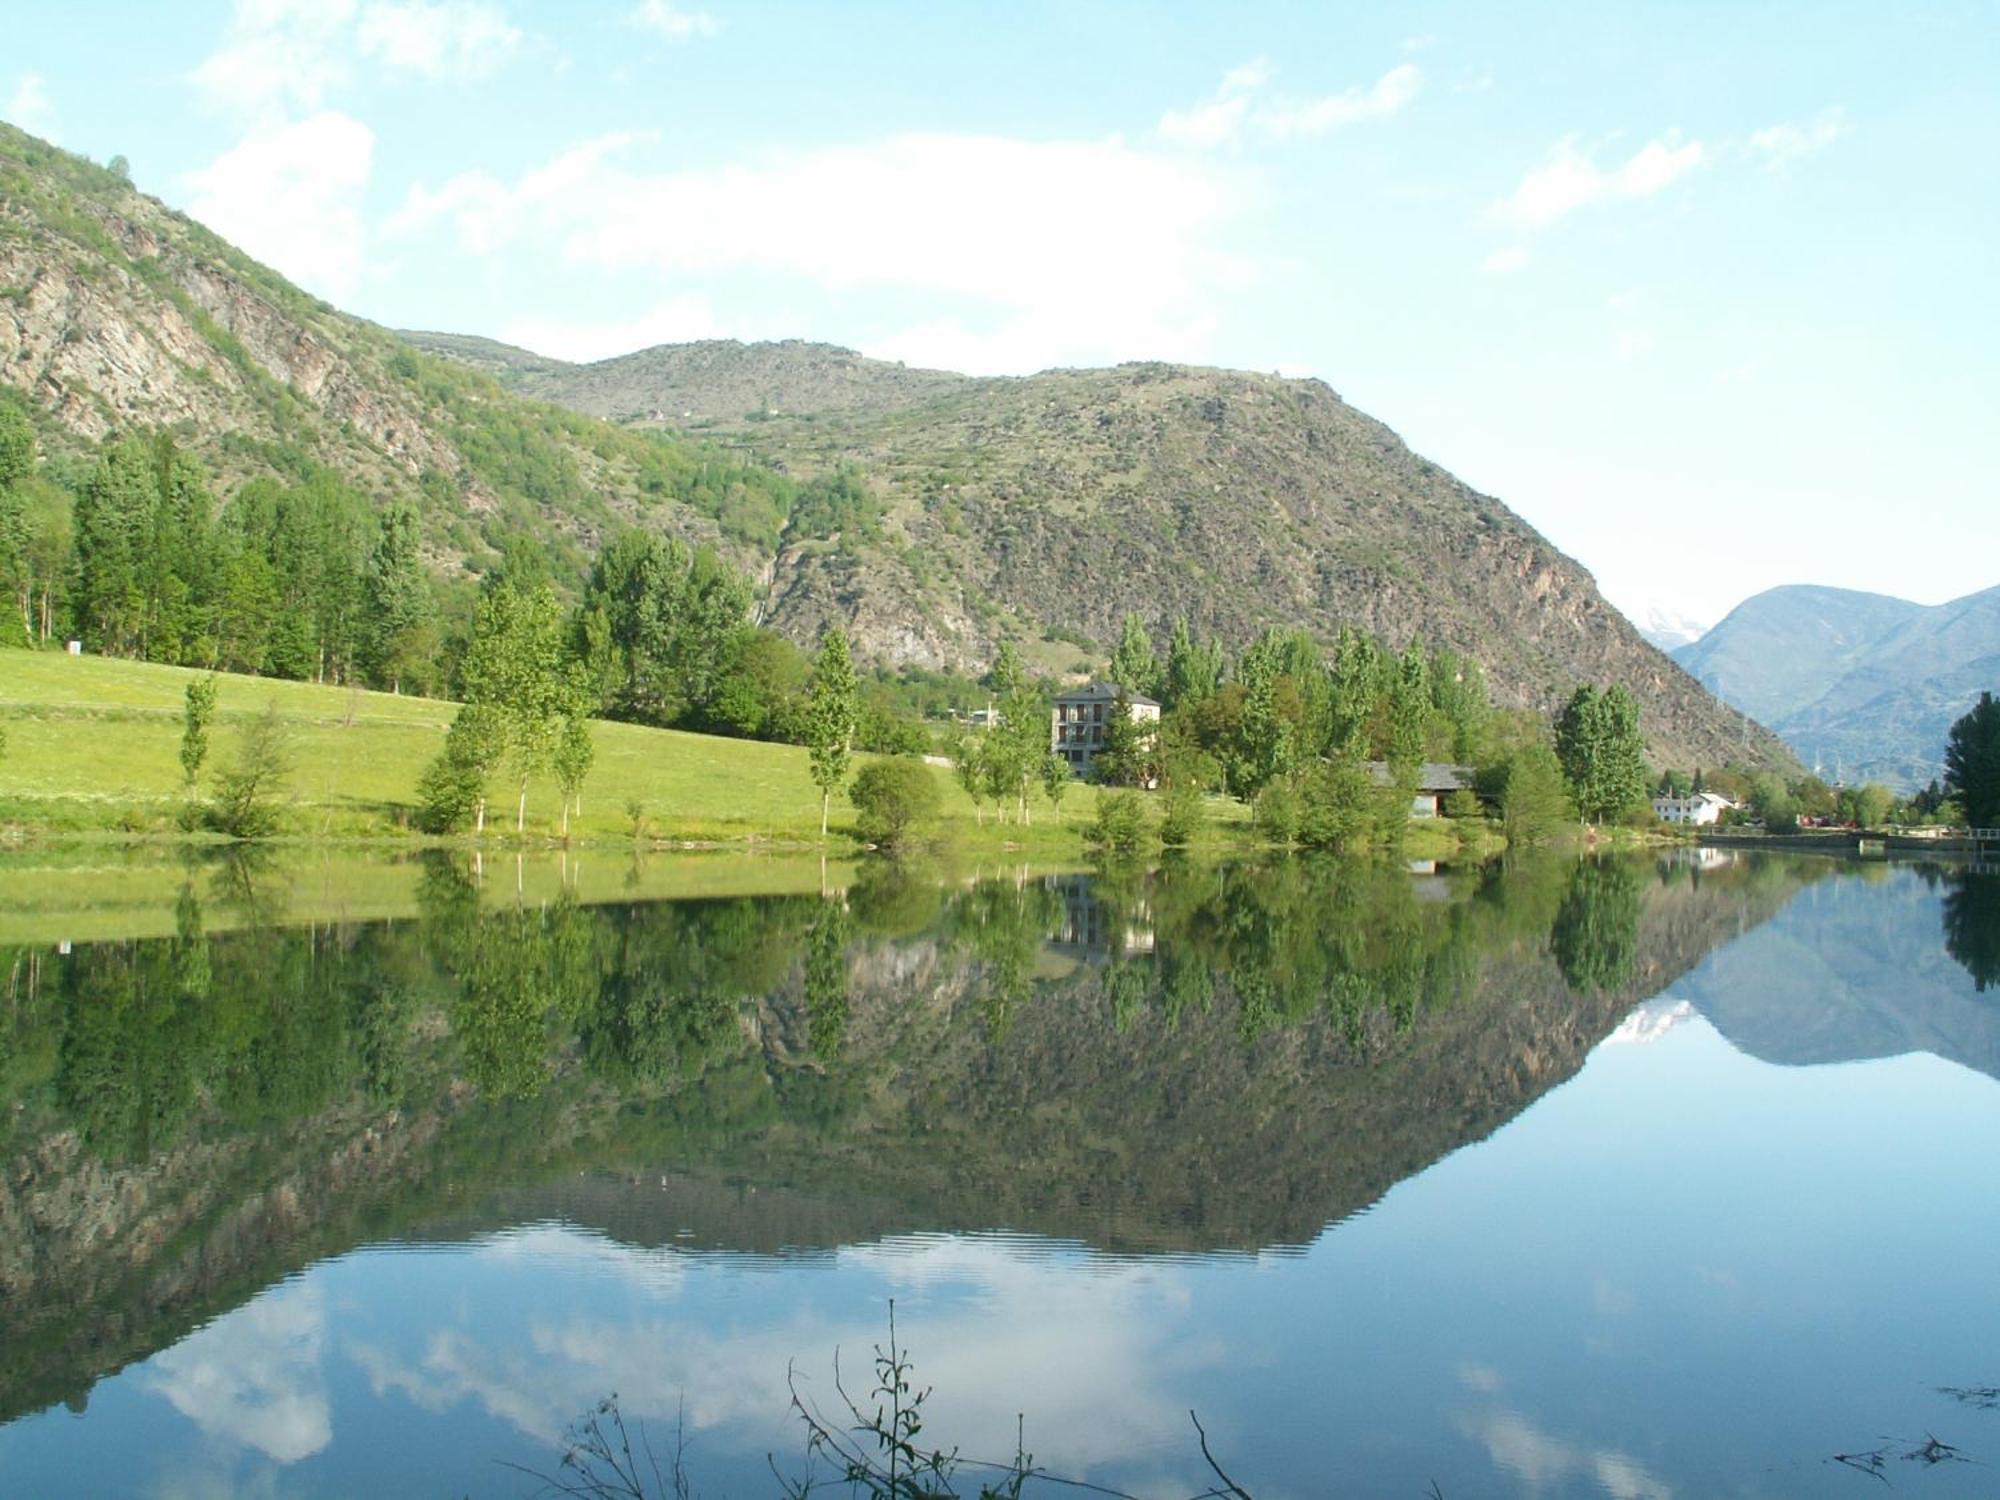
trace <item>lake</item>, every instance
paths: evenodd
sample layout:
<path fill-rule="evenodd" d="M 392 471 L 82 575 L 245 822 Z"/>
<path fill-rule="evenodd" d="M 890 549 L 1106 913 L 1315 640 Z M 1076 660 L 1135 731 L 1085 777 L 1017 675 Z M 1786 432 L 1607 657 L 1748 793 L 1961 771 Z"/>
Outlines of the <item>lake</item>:
<path fill-rule="evenodd" d="M 926 1400 L 922 1441 L 1002 1460 L 1024 1445 L 1050 1471 L 1139 1495 L 1189 1496 L 1213 1484 L 1189 1412 L 1227 1473 L 1253 1495 L 1783 1496 L 1992 1494 L 2000 1429 L 2000 876 L 1954 868 L 1680 850 L 1658 856 L 1455 871 L 1305 861 L 1087 874 L 862 868 L 793 894 L 622 900 L 617 884 L 433 856 L 380 874 L 407 898 L 379 918 L 327 918 L 282 867 L 190 863 L 126 937 L 93 916 L 90 942 L 21 929 L 1 952 L 0 1493 L 43 1496 L 529 1496 L 561 1464 L 566 1433 L 608 1399 L 664 1460 L 678 1447 L 696 1494 L 767 1495 L 813 1471 L 793 1397 L 843 1425 L 836 1375 L 864 1403 L 891 1314 Z"/>

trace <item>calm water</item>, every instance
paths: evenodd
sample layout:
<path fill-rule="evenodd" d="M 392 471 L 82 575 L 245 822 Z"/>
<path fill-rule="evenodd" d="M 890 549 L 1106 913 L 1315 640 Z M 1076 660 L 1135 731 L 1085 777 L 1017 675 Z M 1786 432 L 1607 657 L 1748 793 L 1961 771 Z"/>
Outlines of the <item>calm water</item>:
<path fill-rule="evenodd" d="M 609 1393 L 662 1440 L 680 1420 L 702 1494 L 772 1494 L 768 1461 L 806 1472 L 785 1379 L 830 1405 L 835 1351 L 860 1386 L 890 1305 L 932 1398 L 925 1437 L 1005 1458 L 1022 1413 L 1029 1448 L 1050 1468 L 1144 1494 L 1187 1495 L 1207 1483 L 1187 1411 L 1254 1495 L 1730 1496 L 1875 1494 L 1881 1481 L 1830 1459 L 1874 1448 L 1899 1494 L 1992 1495 L 2000 1413 L 1941 1391 L 2000 1383 L 2000 878 L 1949 870 L 1683 857 L 1446 875 L 1328 865 L 945 883 L 875 871 L 843 896 L 522 907 L 442 860 L 425 869 L 414 919 L 330 928 L 282 921 L 283 902 L 226 869 L 190 873 L 171 938 L 0 951 L 0 1494 L 526 1496 L 537 1484 L 504 1464 L 553 1471 L 565 1427 Z M 1933 1434 L 1979 1462 L 1929 1465 L 1900 1456 Z"/>

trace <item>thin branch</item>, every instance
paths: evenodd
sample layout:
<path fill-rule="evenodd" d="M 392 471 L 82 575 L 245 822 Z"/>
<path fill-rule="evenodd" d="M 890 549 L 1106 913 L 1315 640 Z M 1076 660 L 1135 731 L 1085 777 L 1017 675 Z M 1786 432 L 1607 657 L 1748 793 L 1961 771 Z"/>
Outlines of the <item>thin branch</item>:
<path fill-rule="evenodd" d="M 1205 1431 L 1194 1410 L 1190 1409 L 1189 1416 L 1198 1434 L 1202 1455 L 1224 1486 L 1223 1493 L 1235 1497 L 1239 1500 L 1253 1500 L 1252 1496 L 1229 1476 L 1214 1458 L 1209 1448 Z"/>

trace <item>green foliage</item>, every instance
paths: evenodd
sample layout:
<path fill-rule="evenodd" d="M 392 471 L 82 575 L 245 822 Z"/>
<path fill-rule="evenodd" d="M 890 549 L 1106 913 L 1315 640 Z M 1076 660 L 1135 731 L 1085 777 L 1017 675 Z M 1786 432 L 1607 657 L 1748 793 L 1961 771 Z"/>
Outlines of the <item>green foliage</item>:
<path fill-rule="evenodd" d="M 1181 848 L 1193 842 L 1201 827 L 1204 811 L 1201 788 L 1191 780 L 1169 775 L 1164 784 L 1160 799 L 1161 811 L 1159 834 L 1162 844 L 1169 848 Z"/>
<path fill-rule="evenodd" d="M 872 760 L 857 773 L 848 794 L 857 811 L 857 831 L 864 840 L 890 850 L 902 849 L 934 820 L 942 803 L 935 777 L 923 762 L 898 756 Z"/>
<path fill-rule="evenodd" d="M 209 729 L 214 716 L 217 693 L 217 679 L 211 674 L 206 677 L 193 679 L 188 682 L 184 696 L 183 730 L 179 751 L 179 760 L 187 787 L 192 792 L 207 756 L 209 745 Z"/>
<path fill-rule="evenodd" d="M 1499 760 L 1482 769 L 1479 780 L 1480 790 L 1499 808 L 1503 829 L 1510 847 L 1525 847 L 1544 843 L 1575 816 L 1560 762 L 1551 748 L 1537 737 L 1523 740 L 1508 749 Z"/>
<path fill-rule="evenodd" d="M 565 647 L 564 612 L 547 583 L 525 586 L 504 576 L 479 599 L 472 637 L 462 668 L 466 703 L 492 710 L 499 725 L 507 760 L 519 781 L 516 832 L 524 828 L 528 784 L 533 776 L 552 767 L 566 720 L 580 716 L 584 706 L 581 674 L 573 671 Z"/>
<path fill-rule="evenodd" d="M 483 831 L 488 784 L 505 754 L 508 733 L 502 712 L 490 704 L 467 704 L 455 717 L 441 753 L 428 765 L 418 781 L 419 825 L 426 833 L 444 834 L 462 831 L 470 822 L 476 831 Z"/>
<path fill-rule="evenodd" d="M 1253 825 L 1261 837 L 1274 844 L 1288 846 L 1298 838 L 1301 810 L 1297 786 L 1290 778 L 1268 783 L 1256 796 L 1253 806 Z"/>
<path fill-rule="evenodd" d="M 1061 805 L 1074 780 L 1074 773 L 1069 761 L 1051 752 L 1041 761 L 1040 778 L 1043 791 L 1055 814 L 1057 822 L 1061 822 Z"/>
<path fill-rule="evenodd" d="M 1573 802 L 1584 820 L 1596 822 L 1615 818 L 1645 798 L 1647 782 L 1636 702 L 1621 684 L 1602 691 L 1588 684 L 1578 687 L 1557 719 L 1555 749 Z"/>
<path fill-rule="evenodd" d="M 1145 818 L 1143 801 L 1139 793 L 1127 790 L 1101 792 L 1097 799 L 1095 820 L 1087 836 L 1093 847 L 1108 855 L 1129 856 L 1138 852 L 1144 841 Z"/>
<path fill-rule="evenodd" d="M 1983 692 L 1977 704 L 1953 724 L 1947 737 L 1945 789 L 1960 802 L 1969 826 L 1986 829 L 2000 826 L 2000 705 L 1990 692 Z"/>
<path fill-rule="evenodd" d="M 1399 783 L 1379 784 L 1362 763 L 1349 757 L 1319 762 L 1300 775 L 1298 841 L 1308 847 L 1353 853 L 1394 842 L 1405 826 L 1410 798 Z"/>
<path fill-rule="evenodd" d="M 278 800 L 291 769 L 289 735 L 274 703 L 242 729 L 234 762 L 219 775 L 207 818 L 212 828 L 231 838 L 248 841 L 269 836 L 279 826 Z"/>
<path fill-rule="evenodd" d="M 1619 862 L 1587 860 L 1577 865 L 1551 931 L 1550 946 L 1567 984 L 1578 994 L 1615 990 L 1629 983 L 1633 972 L 1641 901 L 1638 884 L 1630 869 Z"/>
<path fill-rule="evenodd" d="M 1109 669 L 1110 680 L 1128 694 L 1153 696 L 1159 692 L 1161 672 L 1148 631 L 1141 617 L 1135 613 L 1128 613 L 1123 620 L 1121 639 L 1111 658 Z"/>
<path fill-rule="evenodd" d="M 407 502 L 396 502 L 382 515 L 379 533 L 369 557 L 363 581 L 365 623 L 361 644 L 361 665 L 371 681 L 387 684 L 391 691 L 424 690 L 432 685 L 432 667 L 440 643 L 436 629 L 436 610 L 430 582 L 420 556 L 420 527 L 415 509 Z"/>
<path fill-rule="evenodd" d="M 1184 618 L 1176 621 L 1158 695 L 1168 711 L 1194 706 L 1211 697 L 1220 689 L 1226 670 L 1226 658 L 1221 644 L 1213 640 L 1196 644 Z"/>
<path fill-rule="evenodd" d="M 846 778 L 858 716 L 858 685 L 844 632 L 831 627 L 824 632 L 815 660 L 804 723 L 812 779 L 822 793 L 821 838 L 825 839 L 831 794 Z"/>

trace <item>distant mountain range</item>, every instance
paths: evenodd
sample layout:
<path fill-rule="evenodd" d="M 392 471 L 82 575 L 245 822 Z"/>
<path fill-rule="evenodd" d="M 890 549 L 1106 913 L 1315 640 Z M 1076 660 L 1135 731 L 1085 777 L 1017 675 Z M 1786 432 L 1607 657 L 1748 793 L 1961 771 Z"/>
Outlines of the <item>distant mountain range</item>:
<path fill-rule="evenodd" d="M 1797 584 L 1768 590 L 1745 601 L 1700 639 L 1670 653 L 1717 696 L 1777 731 L 1806 763 L 1851 783 L 1873 779 L 1905 792 L 1942 775 L 1944 744 L 1951 724 L 1975 702 L 1980 691 L 2000 688 L 2000 586 L 1932 607 L 1885 595 Z"/>

